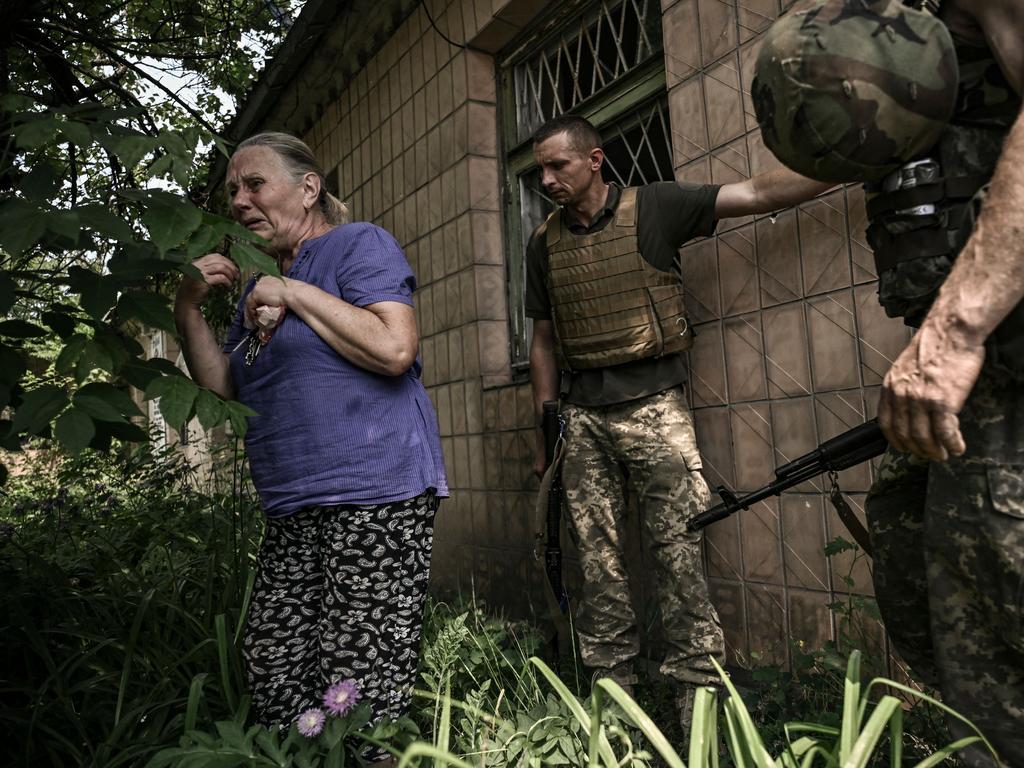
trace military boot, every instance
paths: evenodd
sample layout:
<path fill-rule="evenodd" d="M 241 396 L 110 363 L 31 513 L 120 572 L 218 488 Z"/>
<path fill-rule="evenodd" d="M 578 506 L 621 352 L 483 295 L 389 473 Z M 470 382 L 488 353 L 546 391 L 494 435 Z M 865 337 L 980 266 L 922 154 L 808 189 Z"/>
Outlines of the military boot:
<path fill-rule="evenodd" d="M 592 686 L 600 679 L 611 679 L 618 683 L 629 696 L 635 699 L 635 686 L 638 680 L 637 676 L 635 673 L 632 660 L 621 662 L 610 668 L 598 667 L 592 667 L 592 676 L 591 680 Z"/>

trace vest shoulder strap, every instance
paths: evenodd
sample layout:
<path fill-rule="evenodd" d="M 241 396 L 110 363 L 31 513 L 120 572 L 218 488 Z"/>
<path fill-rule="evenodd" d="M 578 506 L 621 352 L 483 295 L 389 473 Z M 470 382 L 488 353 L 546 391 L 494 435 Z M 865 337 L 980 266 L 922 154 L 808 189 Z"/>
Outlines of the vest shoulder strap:
<path fill-rule="evenodd" d="M 541 226 L 546 228 L 545 239 L 549 252 L 553 245 L 557 244 L 561 238 L 562 220 L 560 208 L 556 208 L 547 218 L 545 222 Z"/>
<path fill-rule="evenodd" d="M 627 187 L 622 189 L 618 206 L 616 211 L 615 222 L 616 227 L 636 227 L 636 210 L 638 187 Z"/>

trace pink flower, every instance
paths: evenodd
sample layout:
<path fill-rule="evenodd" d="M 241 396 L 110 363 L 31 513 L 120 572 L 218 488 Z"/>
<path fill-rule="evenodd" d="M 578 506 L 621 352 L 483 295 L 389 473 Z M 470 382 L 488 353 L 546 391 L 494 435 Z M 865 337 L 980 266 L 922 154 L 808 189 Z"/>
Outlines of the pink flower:
<path fill-rule="evenodd" d="M 307 737 L 314 737 L 320 734 L 323 728 L 326 718 L 325 713 L 319 708 L 310 708 L 301 714 L 296 721 L 297 728 L 300 734 Z"/>
<path fill-rule="evenodd" d="M 323 703 L 325 708 L 332 714 L 339 716 L 344 715 L 359 699 L 359 691 L 355 680 L 350 679 L 332 684 L 324 694 Z"/>

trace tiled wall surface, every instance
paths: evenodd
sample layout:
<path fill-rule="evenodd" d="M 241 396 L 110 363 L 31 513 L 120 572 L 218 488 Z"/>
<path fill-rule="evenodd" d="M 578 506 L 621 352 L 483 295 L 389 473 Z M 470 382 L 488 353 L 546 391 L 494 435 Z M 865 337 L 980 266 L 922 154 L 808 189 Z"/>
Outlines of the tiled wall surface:
<path fill-rule="evenodd" d="M 417 303 L 427 388 L 437 409 L 452 492 L 436 524 L 434 579 L 439 587 L 456 586 L 521 612 L 545 589 L 532 554 L 531 520 L 537 484 L 530 471 L 533 452 L 532 407 L 528 384 L 513 381 L 509 364 L 505 249 L 502 236 L 494 63 L 491 54 L 514 37 L 544 5 L 534 0 L 430 0 L 409 17 L 305 137 L 327 168 L 339 168 L 340 187 L 356 218 L 375 221 L 398 237 L 418 277 Z M 908 336 L 900 324 L 885 318 L 875 300 L 871 258 L 863 240 L 864 212 L 860 189 L 849 187 L 775 216 L 723 221 L 716 237 L 688 245 L 681 255 L 690 308 L 699 333 L 691 358 L 691 395 L 709 482 L 748 491 L 770 479 L 773 468 L 870 416 L 883 373 Z M 819 481 L 709 528 L 706 547 L 709 572 L 733 659 L 786 658 L 788 637 L 817 645 L 835 634 L 827 604 L 849 568 L 849 556 L 826 560 L 823 546 L 844 530 L 822 495 Z M 780 11 L 778 0 L 664 0 L 663 23 L 674 157 L 678 180 L 725 183 L 775 166 L 758 135 L 748 92 L 760 33 Z M 853 468 L 840 477 L 854 507 L 860 508 L 871 478 L 868 468 Z M 869 574 L 862 563 L 851 571 L 857 590 L 870 591 Z M 445 42 L 438 30 L 457 43 L 469 42 L 473 51 Z"/>
<path fill-rule="evenodd" d="M 910 335 L 899 321 L 887 319 L 877 303 L 872 258 L 864 239 L 865 217 L 862 193 L 857 186 L 833 191 L 779 215 L 722 221 L 715 237 L 688 245 L 681 251 L 684 280 L 698 335 L 691 357 L 691 396 L 708 481 L 749 492 L 773 478 L 773 469 L 873 415 L 881 378 Z M 749 659 L 754 651 L 769 659 L 785 660 L 789 639 L 818 645 L 836 632 L 827 605 L 852 576 L 855 591 L 871 593 L 868 565 L 860 560 L 851 572 L 851 556 L 824 557 L 825 544 L 836 535 L 851 539 L 823 494 L 825 480 L 811 482 L 707 529 L 706 548 L 709 575 L 733 659 Z M 781 11 L 778 0 L 664 0 L 663 15 L 674 159 L 679 181 L 729 183 L 778 166 L 761 141 L 750 99 L 750 87 L 761 33 Z M 872 469 L 864 465 L 842 472 L 839 483 L 860 516 Z M 869 628 L 881 643 L 881 626 Z"/>

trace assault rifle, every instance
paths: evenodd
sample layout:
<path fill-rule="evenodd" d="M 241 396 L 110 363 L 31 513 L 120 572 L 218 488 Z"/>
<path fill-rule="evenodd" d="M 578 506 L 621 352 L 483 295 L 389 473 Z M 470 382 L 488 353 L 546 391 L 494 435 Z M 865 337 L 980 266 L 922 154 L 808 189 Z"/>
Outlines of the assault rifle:
<path fill-rule="evenodd" d="M 867 422 L 823 443 L 814 450 L 776 469 L 776 479 L 764 487 L 739 498 L 726 486 L 719 486 L 716 490 L 723 502 L 689 520 L 688 525 L 689 530 L 699 530 L 769 497 L 779 495 L 786 490 L 826 472 L 832 477 L 831 499 L 840 517 L 862 549 L 870 555 L 870 547 L 867 532 L 840 494 L 835 473 L 883 454 L 888 444 L 875 419 Z"/>
<path fill-rule="evenodd" d="M 560 465 L 554 469 L 547 497 L 546 536 L 544 556 L 546 574 L 560 611 L 564 615 L 568 614 L 570 601 L 562 580 L 562 554 L 560 544 L 560 525 L 563 491 Z M 558 413 L 558 404 L 555 400 L 543 402 L 542 427 L 544 440 L 546 465 L 550 467 L 555 458 L 556 447 L 562 431 L 562 421 Z"/>

